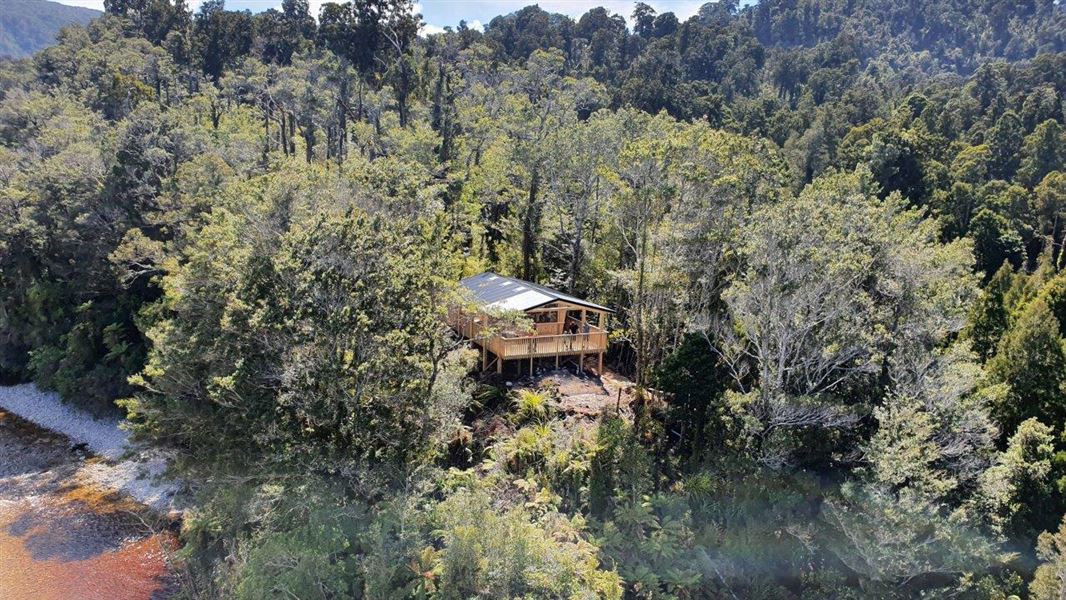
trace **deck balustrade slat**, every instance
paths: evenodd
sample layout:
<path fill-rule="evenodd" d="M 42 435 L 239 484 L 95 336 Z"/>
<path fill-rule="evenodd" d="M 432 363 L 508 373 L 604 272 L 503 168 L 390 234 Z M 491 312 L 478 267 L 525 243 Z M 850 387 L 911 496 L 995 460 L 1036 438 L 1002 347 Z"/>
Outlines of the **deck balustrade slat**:
<path fill-rule="evenodd" d="M 458 314 L 454 313 L 448 316 L 452 327 L 463 336 L 475 342 L 502 359 L 509 359 L 579 354 L 592 354 L 605 352 L 608 344 L 607 332 L 598 327 L 589 325 L 589 333 L 563 333 L 563 322 L 534 324 L 534 333 L 530 335 L 517 335 L 505 333 L 487 336 L 483 332 L 482 315 Z"/>

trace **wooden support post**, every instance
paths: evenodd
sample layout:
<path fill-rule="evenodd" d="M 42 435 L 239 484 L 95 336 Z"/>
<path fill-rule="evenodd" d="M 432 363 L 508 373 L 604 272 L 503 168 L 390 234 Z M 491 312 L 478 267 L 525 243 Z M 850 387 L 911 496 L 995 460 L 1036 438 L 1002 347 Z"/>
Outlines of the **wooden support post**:
<path fill-rule="evenodd" d="M 602 379 L 603 371 L 603 352 L 600 352 L 599 355 L 598 374 Z"/>
<path fill-rule="evenodd" d="M 584 353 L 580 353 L 579 356 L 578 367 L 578 371 L 579 375 L 583 371 L 583 367 Z"/>
<path fill-rule="evenodd" d="M 557 353 L 555 356 L 555 367 L 557 371 L 559 368 L 559 356 Z"/>
<path fill-rule="evenodd" d="M 485 371 L 488 367 L 488 353 L 485 347 L 483 345 L 481 349 L 482 359 L 482 371 Z"/>
<path fill-rule="evenodd" d="M 497 374 L 502 374 L 503 366 L 503 360 L 502 356 L 498 355 L 497 356 Z"/>

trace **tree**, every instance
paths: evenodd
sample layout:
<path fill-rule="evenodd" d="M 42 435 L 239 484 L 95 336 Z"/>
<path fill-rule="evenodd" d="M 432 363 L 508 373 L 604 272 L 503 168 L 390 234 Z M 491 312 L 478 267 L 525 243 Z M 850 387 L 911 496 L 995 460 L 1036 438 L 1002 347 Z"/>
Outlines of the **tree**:
<path fill-rule="evenodd" d="M 1059 264 L 1063 246 L 1066 241 L 1066 172 L 1060 171 L 1052 171 L 1046 175 L 1034 191 L 1033 211 L 1038 219 L 1038 231 L 1045 236 L 1050 246 L 1050 255 L 1052 264 Z"/>
<path fill-rule="evenodd" d="M 982 184 L 989 179 L 992 171 L 994 158 L 991 150 L 986 143 L 975 146 L 970 146 L 964 149 L 956 156 L 952 165 L 952 174 L 956 180 L 976 185 Z"/>
<path fill-rule="evenodd" d="M 1057 532 L 1045 532 L 1040 535 L 1037 545 L 1037 556 L 1044 562 L 1037 568 L 1029 588 L 1030 596 L 1033 600 L 1059 600 L 1066 589 L 1066 517 Z"/>
<path fill-rule="evenodd" d="M 975 487 L 991 462 L 993 449 L 999 433 L 989 414 L 989 404 L 999 390 L 989 386 L 984 373 L 971 354 L 960 345 L 946 349 L 902 350 L 890 367 L 894 387 L 873 412 L 878 429 L 863 448 L 870 479 L 893 490 L 909 489 L 928 499 L 945 498 L 955 502 Z"/>
<path fill-rule="evenodd" d="M 210 77 L 213 81 L 218 82 L 224 69 L 233 66 L 236 60 L 248 54 L 252 44 L 253 25 L 250 13 L 225 10 L 224 0 L 206 0 L 200 7 L 193 20 L 193 33 L 194 45 L 204 74 Z"/>
<path fill-rule="evenodd" d="M 1058 323 L 1060 335 L 1066 338 L 1066 273 L 1061 271 L 1045 283 L 1039 290 L 1038 295 L 1047 305 L 1051 313 L 1055 318 Z"/>
<path fill-rule="evenodd" d="M 537 51 L 529 57 L 524 70 L 515 74 L 508 112 L 504 117 L 503 127 L 510 144 L 511 160 L 520 167 L 525 199 L 521 204 L 520 229 L 521 276 L 528 280 L 536 279 L 539 271 L 536 261 L 539 253 L 543 211 L 543 191 L 550 172 L 557 163 L 560 140 L 553 135 L 557 131 L 573 125 L 577 122 L 578 110 L 588 103 L 594 103 L 597 90 L 589 87 L 587 82 L 563 77 L 565 56 L 559 51 Z"/>
<path fill-rule="evenodd" d="M 898 194 L 880 201 L 866 171 L 817 179 L 796 198 L 759 210 L 742 236 L 744 268 L 723 294 L 729 316 L 720 327 L 718 347 L 744 397 L 744 409 L 756 422 L 754 440 L 765 461 L 773 463 L 789 459 L 788 431 L 849 428 L 857 419 L 844 405 L 881 397 L 886 370 L 899 352 L 911 353 L 932 347 L 961 328 L 975 283 L 969 274 L 968 246 L 962 241 L 942 246 L 937 240 L 936 224 L 905 208 Z M 921 259 L 925 265 L 919 270 L 899 269 L 899 265 Z"/>
<path fill-rule="evenodd" d="M 965 333 L 969 339 L 973 349 L 984 363 L 995 355 L 999 342 L 1009 325 L 1009 312 L 1005 304 L 1006 296 L 1012 285 L 1014 272 L 1009 262 L 1004 262 L 984 288 L 980 297 L 974 305 Z"/>
<path fill-rule="evenodd" d="M 386 65 L 385 71 L 389 74 L 396 100 L 400 127 L 405 129 L 409 124 L 409 98 L 417 88 L 415 64 L 412 49 L 421 25 L 421 15 L 413 12 L 414 6 L 412 0 L 385 0 L 383 9 L 380 13 L 380 31 L 384 47 L 377 59 Z"/>
<path fill-rule="evenodd" d="M 618 573 L 604 569 L 595 553 L 595 547 L 583 539 L 580 521 L 571 522 L 564 515 L 550 513 L 536 519 L 520 506 L 500 511 L 493 506 L 493 499 L 482 490 L 464 491 L 456 493 L 439 504 L 432 513 L 439 550 L 432 551 L 433 571 L 440 576 L 434 587 L 439 598 L 497 597 L 583 597 L 616 600 L 622 598 L 622 581 Z"/>
<path fill-rule="evenodd" d="M 171 32 L 179 32 L 186 29 L 190 21 L 190 16 L 186 3 L 182 0 L 177 0 L 172 3 L 170 0 L 105 0 L 104 9 L 106 13 L 123 17 L 129 19 L 135 31 L 154 44 L 161 44 Z"/>
<path fill-rule="evenodd" d="M 285 65 L 289 64 L 294 53 L 303 50 L 311 44 L 316 34 L 317 24 L 309 12 L 309 6 L 306 0 L 283 0 L 281 12 L 273 8 L 256 15 L 253 19 L 255 30 L 255 44 L 258 54 L 264 62 Z"/>
<path fill-rule="evenodd" d="M 923 203 L 928 194 L 924 162 L 919 146 L 919 142 L 911 132 L 886 132 L 873 135 L 873 142 L 868 151 L 868 164 L 884 195 L 897 191 L 914 204 L 919 205 Z"/>
<path fill-rule="evenodd" d="M 980 368 L 960 347 L 941 352 L 907 351 L 905 359 L 893 361 L 897 387 L 873 413 L 878 428 L 863 449 L 866 464 L 856 472 L 859 477 L 844 484 L 839 498 L 828 499 L 823 514 L 837 534 L 830 537 L 830 549 L 851 569 L 864 575 L 870 590 L 907 595 L 915 589 L 950 588 L 953 578 L 986 571 L 1003 563 L 994 538 L 981 530 L 980 512 L 967 510 L 973 491 L 986 476 L 997 431 L 989 417 Z"/>
<path fill-rule="evenodd" d="M 657 38 L 663 38 L 674 34 L 678 29 L 680 24 L 678 19 L 674 13 L 670 12 L 666 12 L 656 16 L 653 26 L 654 36 Z"/>
<path fill-rule="evenodd" d="M 1054 423 L 1063 423 L 1066 418 L 1066 362 L 1066 344 L 1059 332 L 1059 324 L 1043 299 L 1037 297 L 1021 308 L 1010 329 L 1000 341 L 996 355 L 988 363 L 989 376 L 994 381 L 1007 384 L 1010 390 L 995 408 L 995 414 L 1004 431 L 1014 431 L 1024 420 L 1034 417 Z"/>
<path fill-rule="evenodd" d="M 1000 566 L 1005 562 L 991 539 L 965 520 L 943 513 L 937 503 L 908 488 L 895 492 L 889 488 L 880 486 L 859 487 L 849 483 L 843 489 L 843 500 L 826 502 L 825 518 L 839 533 L 832 546 L 833 553 L 851 570 L 863 578 L 867 591 L 887 596 L 894 593 L 907 596 L 922 590 L 939 589 L 946 592 L 958 578 L 975 573 L 984 573 Z"/>
<path fill-rule="evenodd" d="M 165 276 L 165 317 L 152 327 L 153 351 L 141 381 L 145 391 L 128 404 L 142 431 L 210 459 L 216 450 L 241 448 L 244 458 L 336 472 L 374 465 L 373 477 L 393 477 L 424 461 L 444 423 L 453 420 L 462 397 L 442 397 L 451 347 L 440 312 L 448 303 L 448 254 L 435 251 L 416 225 L 394 228 L 356 208 L 334 207 L 330 215 L 314 216 L 300 200 L 321 177 L 306 173 L 294 182 L 278 175 L 250 182 L 235 194 L 229 208 L 215 207 L 215 216 L 190 248 L 182 265 Z M 264 202 L 247 212 L 240 208 L 244 191 L 265 194 Z M 256 235 L 238 234 L 255 228 Z"/>
<path fill-rule="evenodd" d="M 994 167 L 992 174 L 996 178 L 1009 179 L 1013 176 L 1019 164 L 1018 154 L 1022 146 L 1024 131 L 1020 118 L 1012 111 L 1007 110 L 996 122 L 989 134 L 989 147 L 992 155 Z"/>
<path fill-rule="evenodd" d="M 56 390 L 97 411 L 113 410 L 113 399 L 130 392 L 125 379 L 143 365 L 145 344 L 135 322 L 136 310 L 159 293 L 148 279 L 125 280 L 111 257 L 129 231 L 142 229 L 159 239 L 165 235 L 153 226 L 161 208 L 157 201 L 162 179 L 172 174 L 173 167 L 187 159 L 196 144 L 177 142 L 175 127 L 154 108 L 139 109 L 115 129 L 107 128 L 100 117 L 63 99 L 33 95 L 6 103 L 1 128 L 9 141 L 17 134 L 34 154 L 10 158 L 11 175 L 0 190 L 0 228 L 6 243 L 0 244 L 0 321 L 3 327 L 0 369 L 6 377 L 35 380 L 42 388 Z M 108 131 L 107 159 L 100 140 L 98 131 Z"/>
<path fill-rule="evenodd" d="M 344 67 L 329 53 L 297 55 L 291 65 L 280 70 L 277 75 L 274 88 L 269 92 L 276 103 L 288 113 L 290 137 L 297 128 L 303 140 L 305 161 L 309 163 L 317 157 L 328 157 L 334 146 L 331 139 L 322 140 L 320 134 L 325 130 L 332 139 L 338 114 L 335 108 L 346 100 L 338 97 L 340 90 L 334 84 L 338 75 L 345 76 Z M 295 140 L 290 138 L 289 146 L 295 153 Z"/>
<path fill-rule="evenodd" d="M 1021 181 L 1030 187 L 1034 187 L 1041 182 L 1048 173 L 1061 169 L 1063 163 L 1066 159 L 1066 147 L 1062 125 L 1053 120 L 1048 120 L 1041 123 L 1025 138 L 1021 153 L 1020 166 L 1018 170 L 1018 176 Z"/>
<path fill-rule="evenodd" d="M 587 121 L 575 124 L 571 131 L 559 132 L 558 138 L 549 142 L 559 149 L 560 155 L 545 186 L 544 194 L 551 211 L 546 217 L 547 229 L 543 251 L 546 271 L 562 273 L 566 291 L 573 293 L 591 288 L 592 275 L 586 271 L 594 257 L 591 250 L 597 236 L 609 225 L 605 209 L 610 197 L 611 185 L 606 172 L 615 167 L 615 160 L 625 137 L 622 129 L 625 125 L 624 119 L 617 116 L 597 113 Z"/>
<path fill-rule="evenodd" d="M 977 269 L 983 272 L 987 275 L 996 271 L 1004 264 L 1009 264 L 1014 268 L 1021 268 L 1026 259 L 1024 242 L 1010 221 L 1004 216 L 989 208 L 981 208 L 970 223 L 969 234 L 974 239 L 974 252 Z"/>
<path fill-rule="evenodd" d="M 995 464 L 982 474 L 981 489 L 984 512 L 989 515 L 995 527 L 1013 540 L 1031 540 L 1043 529 L 1054 524 L 1057 504 L 1054 500 L 1051 478 L 1054 437 L 1052 428 L 1032 417 L 1021 423 L 1009 440 L 1007 448 L 996 460 Z"/>
<path fill-rule="evenodd" d="M 672 249 L 661 241 L 665 235 L 665 216 L 675 201 L 676 190 L 668 179 L 668 173 L 677 151 L 669 139 L 677 126 L 658 118 L 657 122 L 667 127 L 648 127 L 648 134 L 637 138 L 624 145 L 619 157 L 619 169 L 614 183 L 618 188 L 611 209 L 615 219 L 614 228 L 619 238 L 622 267 L 617 275 L 620 284 L 626 295 L 625 327 L 622 334 L 628 339 L 633 349 L 635 379 L 638 385 L 646 385 L 652 371 L 680 330 L 674 284 L 677 280 L 676 262 L 668 254 Z"/>
<path fill-rule="evenodd" d="M 643 2 L 636 2 L 631 17 L 634 24 L 633 29 L 634 34 L 643 38 L 648 38 L 652 37 L 656 15 L 655 9 Z"/>

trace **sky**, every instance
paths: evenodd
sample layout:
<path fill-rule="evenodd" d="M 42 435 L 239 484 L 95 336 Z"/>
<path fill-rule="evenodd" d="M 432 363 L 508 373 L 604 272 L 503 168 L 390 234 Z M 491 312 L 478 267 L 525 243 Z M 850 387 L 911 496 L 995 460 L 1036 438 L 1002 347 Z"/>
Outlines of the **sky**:
<path fill-rule="evenodd" d="M 577 18 L 593 7 L 603 6 L 613 13 L 621 14 L 628 19 L 636 0 L 422 0 L 416 3 L 416 10 L 422 14 L 425 25 L 423 33 L 434 33 L 446 26 L 455 26 L 464 19 L 470 27 L 479 28 L 496 16 L 513 12 L 531 4 L 537 4 L 545 11 L 564 14 Z M 658 12 L 674 12 L 679 19 L 683 20 L 694 14 L 708 0 L 643 0 Z M 226 7 L 230 9 L 248 9 L 254 12 L 280 7 L 281 0 L 226 0 Z M 94 8 L 103 10 L 103 0 L 55 0 L 64 4 Z M 326 0 L 309 0 L 312 15 L 317 15 L 319 6 Z M 199 5 L 199 0 L 188 0 L 188 5 L 194 9 Z"/>

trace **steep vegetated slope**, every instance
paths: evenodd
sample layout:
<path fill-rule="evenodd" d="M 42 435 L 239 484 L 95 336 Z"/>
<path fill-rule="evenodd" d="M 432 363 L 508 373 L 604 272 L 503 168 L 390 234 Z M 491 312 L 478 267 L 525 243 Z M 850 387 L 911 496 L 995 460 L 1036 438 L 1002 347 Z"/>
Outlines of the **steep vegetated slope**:
<path fill-rule="evenodd" d="M 61 28 L 75 24 L 83 25 L 102 14 L 98 11 L 81 7 L 69 6 L 45 0 L 1 0 L 0 5 L 0 57 L 13 58 L 27 57 L 55 42 L 55 37 Z"/>

